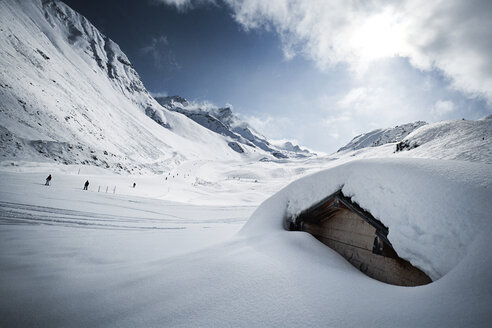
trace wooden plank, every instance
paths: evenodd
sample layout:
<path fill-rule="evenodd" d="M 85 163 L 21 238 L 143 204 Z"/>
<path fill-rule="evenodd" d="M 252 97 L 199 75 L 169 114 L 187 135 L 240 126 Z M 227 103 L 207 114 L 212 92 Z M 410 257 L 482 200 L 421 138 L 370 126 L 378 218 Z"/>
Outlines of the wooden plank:
<path fill-rule="evenodd" d="M 335 250 L 361 271 L 373 278 L 391 284 L 405 286 L 416 286 L 430 283 L 431 279 L 423 272 L 406 261 L 398 257 L 387 238 L 388 230 L 380 221 L 376 219 L 338 191 L 304 212 L 295 220 L 294 229 L 302 230 L 310 233 L 323 243 Z M 374 252 L 374 244 L 379 245 Z"/>
<path fill-rule="evenodd" d="M 375 279 L 390 284 L 402 286 L 417 286 L 427 284 L 432 281 L 427 275 L 417 268 L 413 266 L 408 262 L 401 259 L 394 259 L 374 254 L 368 250 L 341 243 L 337 241 L 321 237 L 316 238 L 336 251 L 362 272 Z"/>
<path fill-rule="evenodd" d="M 308 232 L 314 235 L 328 238 L 336 240 L 372 251 L 374 243 L 375 233 L 375 228 L 370 225 L 366 222 L 362 220 L 348 217 L 339 217 L 337 216 L 321 225 L 317 225 L 312 223 L 305 223 L 303 226 L 303 230 Z"/>

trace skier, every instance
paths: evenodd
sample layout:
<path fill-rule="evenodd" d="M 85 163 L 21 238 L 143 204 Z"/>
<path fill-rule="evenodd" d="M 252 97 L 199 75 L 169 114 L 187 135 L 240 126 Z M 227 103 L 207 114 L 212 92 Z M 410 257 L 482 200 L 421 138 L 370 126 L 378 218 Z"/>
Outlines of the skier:
<path fill-rule="evenodd" d="M 89 182 L 88 180 L 87 180 L 84 185 L 83 191 L 84 190 L 88 190 Z"/>
<path fill-rule="evenodd" d="M 48 186 L 50 185 L 50 182 L 52 178 L 51 174 L 46 178 L 46 182 L 45 185 Z"/>
<path fill-rule="evenodd" d="M 134 189 L 136 187 L 136 183 L 134 181 L 133 186 Z"/>

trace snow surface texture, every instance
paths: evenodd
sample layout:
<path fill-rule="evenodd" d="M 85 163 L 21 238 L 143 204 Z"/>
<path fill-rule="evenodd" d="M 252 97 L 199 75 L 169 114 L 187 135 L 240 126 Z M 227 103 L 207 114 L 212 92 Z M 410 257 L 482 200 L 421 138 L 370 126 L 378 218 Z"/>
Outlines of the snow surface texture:
<path fill-rule="evenodd" d="M 346 145 L 338 150 L 338 152 L 349 150 L 355 150 L 367 147 L 375 147 L 390 143 L 394 143 L 400 141 L 413 131 L 418 128 L 427 124 L 428 123 L 421 121 L 405 124 L 392 128 L 382 129 L 378 129 L 359 135 L 355 137 Z"/>
<path fill-rule="evenodd" d="M 492 164 L 492 116 L 488 116 L 479 120 L 456 120 L 433 123 L 425 125 L 415 130 L 400 142 L 402 150 L 397 152 L 397 143 L 390 143 L 375 147 L 367 147 L 354 150 L 349 150 L 341 151 L 327 156 L 332 158 L 344 160 L 359 158 L 393 157 L 398 158 L 404 157 L 411 158 L 428 158 L 477 162 Z"/>
<path fill-rule="evenodd" d="M 490 273 L 492 269 L 490 203 L 491 165 L 453 161 L 400 159 L 386 160 L 355 161 L 296 181 L 263 203 L 254 213 L 239 234 L 233 236 L 253 208 L 232 206 L 196 206 L 121 195 L 81 191 L 85 176 L 56 173 L 50 187 L 43 186 L 45 175 L 38 173 L 2 173 L 0 213 L 0 326 L 11 327 L 38 326 L 60 327 L 155 326 L 178 327 L 364 327 L 368 326 L 389 327 L 489 327 L 491 321 L 492 283 Z M 388 285 L 367 277 L 339 255 L 307 233 L 286 231 L 282 227 L 284 220 L 344 184 L 343 192 L 389 224 L 390 238 L 399 253 L 433 261 L 437 264 L 422 263 L 442 278 L 430 284 L 413 288 Z M 435 215 L 414 218 L 412 214 L 429 215 L 423 208 L 436 211 Z M 368 186 L 377 187 L 369 192 L 356 182 L 361 179 Z M 405 171 L 409 178 L 394 178 Z M 421 207 L 414 210 L 415 201 Z"/>
<path fill-rule="evenodd" d="M 476 121 L 460 120 L 440 122 L 421 127 L 410 134 L 402 141 L 404 149 L 412 152 L 411 157 L 426 157 L 430 154 L 437 154 L 438 158 L 447 159 L 453 159 L 487 163 L 492 164 L 492 114 L 487 117 Z"/>

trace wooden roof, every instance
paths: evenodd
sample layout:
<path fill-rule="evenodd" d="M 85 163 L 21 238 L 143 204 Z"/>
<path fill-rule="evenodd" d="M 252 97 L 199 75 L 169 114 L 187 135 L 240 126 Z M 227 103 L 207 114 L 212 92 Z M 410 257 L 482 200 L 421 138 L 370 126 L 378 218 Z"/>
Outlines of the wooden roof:
<path fill-rule="evenodd" d="M 376 234 L 389 245 L 391 245 L 387 237 L 389 230 L 382 222 L 375 218 L 368 212 L 363 209 L 357 204 L 351 201 L 351 199 L 343 195 L 341 189 L 326 197 L 309 208 L 301 212 L 299 216 L 295 220 L 295 230 L 300 230 L 297 229 L 302 222 L 319 222 L 328 219 L 339 210 L 345 208 L 355 213 L 364 220 L 373 226 L 376 230 Z"/>

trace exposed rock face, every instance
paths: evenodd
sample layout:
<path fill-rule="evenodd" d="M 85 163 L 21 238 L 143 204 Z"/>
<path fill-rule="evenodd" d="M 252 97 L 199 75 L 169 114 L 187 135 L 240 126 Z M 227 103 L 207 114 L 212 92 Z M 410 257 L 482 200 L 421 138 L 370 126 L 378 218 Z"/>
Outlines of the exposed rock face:
<path fill-rule="evenodd" d="M 209 106 L 205 108 L 191 104 L 185 98 L 178 96 L 170 96 L 166 97 L 160 97 L 156 98 L 157 102 L 167 109 L 180 113 L 186 116 L 201 125 L 214 132 L 234 140 L 235 141 L 228 146 L 242 154 L 240 144 L 258 148 L 269 153 L 277 158 L 285 158 L 306 157 L 314 155 L 314 154 L 288 142 L 282 145 L 274 145 L 234 114 L 230 107 L 219 108 Z"/>
<path fill-rule="evenodd" d="M 129 60 L 117 44 L 97 30 L 87 19 L 64 4 L 60 1 L 54 0 L 42 0 L 42 9 L 46 20 L 51 26 L 53 30 L 65 36 L 69 43 L 91 57 L 96 62 L 100 69 L 104 71 L 111 80 L 114 85 L 129 98 L 135 100 L 136 104 L 142 106 L 146 103 L 152 103 L 152 98 L 145 88 L 138 74 Z"/>

